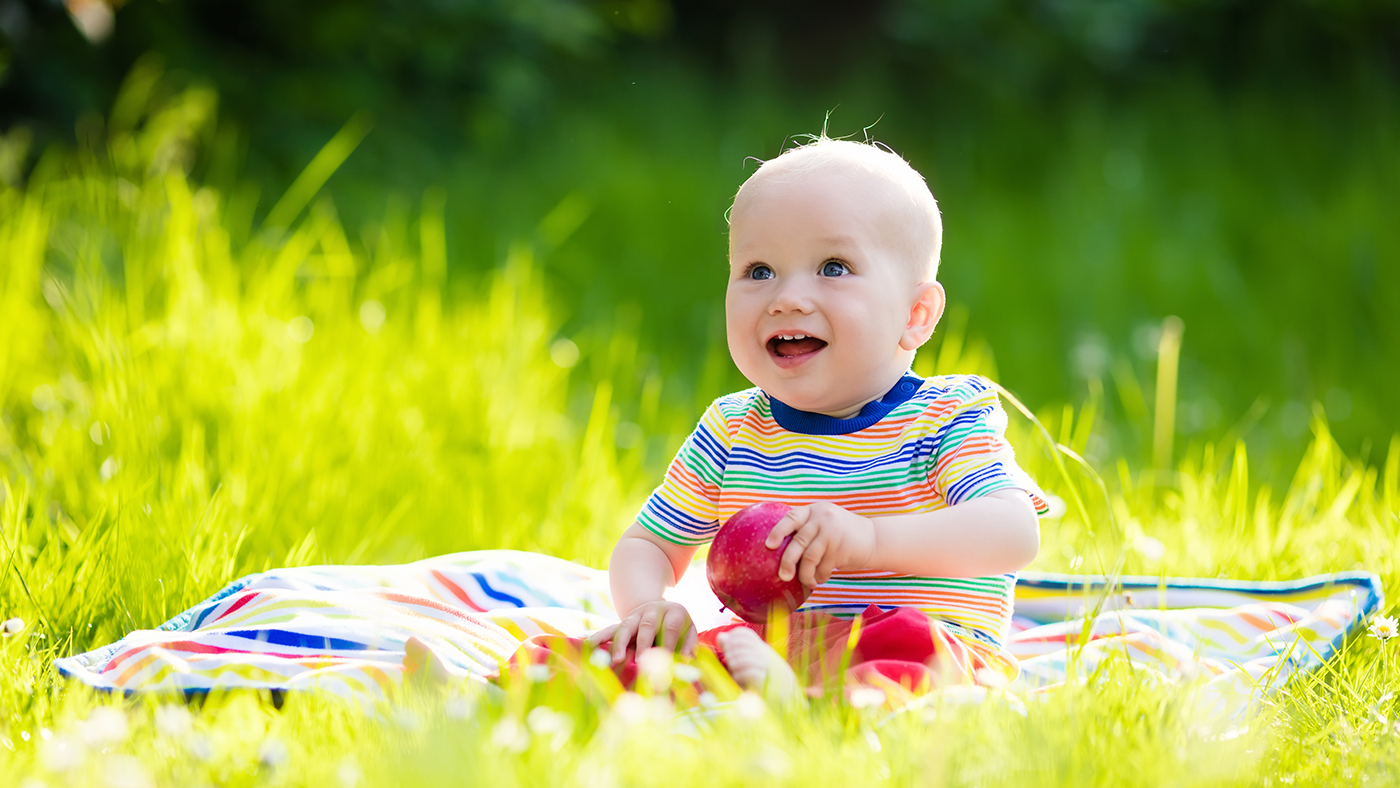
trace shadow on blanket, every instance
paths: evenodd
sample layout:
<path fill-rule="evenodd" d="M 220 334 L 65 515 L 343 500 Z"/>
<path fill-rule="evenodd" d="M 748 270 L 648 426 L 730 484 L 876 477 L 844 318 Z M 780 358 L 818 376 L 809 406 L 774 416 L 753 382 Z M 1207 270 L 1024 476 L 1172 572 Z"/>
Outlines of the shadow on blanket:
<path fill-rule="evenodd" d="M 134 631 L 115 644 L 54 662 L 61 673 L 98 689 L 127 692 L 179 691 L 191 695 L 226 689 L 315 690 L 371 701 L 389 697 L 404 675 L 405 644 L 411 636 L 425 640 L 457 671 L 482 679 L 493 674 L 533 635 L 581 637 L 616 620 L 609 599 L 606 573 L 540 554 L 500 550 L 459 553 L 396 566 L 319 566 L 275 570 L 242 578 L 155 630 Z M 1006 649 L 1021 661 L 1021 677 L 1010 688 L 1036 692 L 1065 681 L 1072 657 L 1079 670 L 1090 670 L 1109 655 L 1124 655 L 1134 667 L 1165 681 L 1201 679 L 1236 711 L 1281 686 L 1292 674 L 1319 666 L 1384 603 L 1378 578 L 1371 573 L 1351 572 L 1284 582 L 1124 578 L 1107 598 L 1103 578 L 1025 573 L 1017 581 L 1015 618 Z M 689 607 L 700 629 L 731 623 L 703 581 L 704 571 L 690 571 L 671 596 Z"/>

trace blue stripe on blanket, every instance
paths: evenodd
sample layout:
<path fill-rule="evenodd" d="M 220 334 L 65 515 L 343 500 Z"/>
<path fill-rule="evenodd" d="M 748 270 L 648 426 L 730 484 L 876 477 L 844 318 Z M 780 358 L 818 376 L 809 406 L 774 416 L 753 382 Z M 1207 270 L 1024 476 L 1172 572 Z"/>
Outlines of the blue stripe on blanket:
<path fill-rule="evenodd" d="M 352 651 L 371 650 L 369 645 L 344 639 L 300 633 L 286 630 L 271 629 L 224 631 L 219 634 L 265 642 L 282 646 L 312 649 L 321 651 L 332 650 Z"/>
<path fill-rule="evenodd" d="M 525 602 L 519 598 L 497 590 L 491 587 L 484 576 L 480 573 L 472 572 L 471 575 L 477 582 L 484 593 L 496 600 L 508 602 L 519 608 L 527 607 Z"/>

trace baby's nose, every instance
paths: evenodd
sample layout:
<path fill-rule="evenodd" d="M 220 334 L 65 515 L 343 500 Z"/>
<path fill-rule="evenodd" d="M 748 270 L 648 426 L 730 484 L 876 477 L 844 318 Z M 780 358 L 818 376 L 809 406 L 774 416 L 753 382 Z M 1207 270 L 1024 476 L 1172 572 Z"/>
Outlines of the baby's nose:
<path fill-rule="evenodd" d="M 770 304 L 769 310 L 773 315 L 788 312 L 810 313 L 813 309 L 813 302 L 806 290 L 800 286 L 791 285 L 778 290 Z"/>

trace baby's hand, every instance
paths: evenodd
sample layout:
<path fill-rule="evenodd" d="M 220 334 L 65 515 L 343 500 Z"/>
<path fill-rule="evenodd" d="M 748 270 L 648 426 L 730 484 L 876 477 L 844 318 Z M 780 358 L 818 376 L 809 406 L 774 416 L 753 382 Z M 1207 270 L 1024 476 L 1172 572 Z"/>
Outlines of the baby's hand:
<path fill-rule="evenodd" d="M 784 698 L 798 695 L 798 680 L 793 668 L 770 646 L 752 630 L 745 627 L 738 627 L 719 634 L 717 640 L 733 678 L 743 688 L 767 693 L 772 696 Z"/>
<path fill-rule="evenodd" d="M 596 646 L 611 641 L 610 653 L 613 664 L 622 663 L 634 635 L 638 653 L 654 645 L 670 650 L 680 649 L 683 654 L 693 657 L 699 636 L 686 607 L 663 599 L 639 605 L 618 623 L 605 628 L 589 636 L 586 641 L 589 645 Z M 655 642 L 660 634 L 660 643 Z"/>
<path fill-rule="evenodd" d="M 805 587 L 813 588 L 827 581 L 835 569 L 864 569 L 874 555 L 876 544 L 875 529 L 872 521 L 829 502 L 821 502 L 794 508 L 775 525 L 765 543 L 768 549 L 776 549 L 790 533 L 794 537 L 780 559 L 779 578 L 785 582 L 796 575 Z"/>

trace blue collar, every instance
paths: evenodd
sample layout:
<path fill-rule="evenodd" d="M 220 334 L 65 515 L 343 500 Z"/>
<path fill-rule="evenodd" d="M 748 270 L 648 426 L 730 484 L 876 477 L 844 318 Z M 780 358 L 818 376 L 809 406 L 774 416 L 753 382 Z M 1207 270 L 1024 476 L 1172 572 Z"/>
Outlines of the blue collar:
<path fill-rule="evenodd" d="M 882 397 L 864 405 L 859 413 L 852 417 L 843 419 L 796 409 L 768 395 L 773 417 L 782 428 L 791 432 L 812 435 L 842 435 L 857 432 L 877 423 L 897 406 L 909 400 L 924 383 L 922 378 L 907 371 L 904 376 Z"/>

